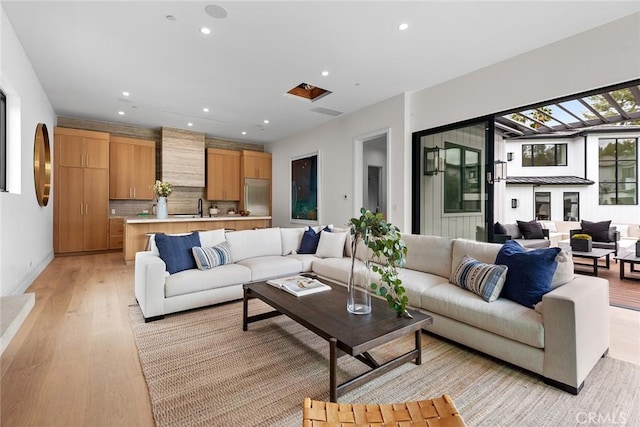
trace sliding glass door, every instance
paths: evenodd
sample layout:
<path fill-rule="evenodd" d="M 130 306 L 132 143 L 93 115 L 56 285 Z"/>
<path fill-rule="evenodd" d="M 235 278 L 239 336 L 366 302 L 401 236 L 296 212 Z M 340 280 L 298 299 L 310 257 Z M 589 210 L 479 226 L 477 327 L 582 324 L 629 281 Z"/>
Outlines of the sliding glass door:
<path fill-rule="evenodd" d="M 486 207 L 492 206 L 492 186 L 487 179 L 487 172 L 494 172 L 487 166 L 493 163 L 493 120 L 490 119 L 467 123 L 413 133 L 413 144 L 412 194 L 413 198 L 412 217 L 412 233 L 417 234 L 435 235 L 485 241 L 489 238 L 487 224 L 492 224 L 493 212 Z"/>

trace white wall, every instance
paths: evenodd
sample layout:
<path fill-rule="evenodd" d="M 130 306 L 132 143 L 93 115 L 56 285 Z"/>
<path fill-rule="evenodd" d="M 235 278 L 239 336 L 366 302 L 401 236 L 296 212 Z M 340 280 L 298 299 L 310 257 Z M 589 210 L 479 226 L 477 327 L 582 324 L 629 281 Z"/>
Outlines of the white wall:
<path fill-rule="evenodd" d="M 640 13 L 628 17 L 557 42 L 433 87 L 394 98 L 333 120 L 325 125 L 269 145 L 266 150 L 274 153 L 273 209 L 274 226 L 289 226 L 289 157 L 321 150 L 322 156 L 322 204 L 321 223 L 344 224 L 353 213 L 351 200 L 353 183 L 353 138 L 387 127 L 391 127 L 389 192 L 391 209 L 388 219 L 406 232 L 411 231 L 411 133 L 527 105 L 538 102 L 640 78 Z M 343 194 L 348 194 L 349 200 L 343 200 Z M 509 208 L 505 208 L 503 215 L 507 216 Z"/>
<path fill-rule="evenodd" d="M 388 185 L 387 195 L 391 209 L 388 213 L 388 220 L 403 230 L 407 222 L 404 216 L 410 209 L 409 201 L 405 196 L 405 186 L 409 179 L 409 171 L 405 171 L 406 151 L 410 151 L 411 141 L 405 125 L 405 96 L 401 95 L 355 112 L 335 119 L 321 126 L 266 146 L 266 151 L 272 152 L 273 170 L 273 225 L 282 227 L 297 226 L 289 221 L 290 209 L 290 158 L 320 151 L 320 176 L 321 186 L 319 198 L 320 205 L 318 218 L 322 224 L 345 225 L 361 207 L 353 207 L 354 160 L 354 140 L 362 136 L 389 129 L 388 158 L 391 179 Z"/>
<path fill-rule="evenodd" d="M 503 220 L 507 223 L 513 223 L 517 220 L 531 220 L 535 217 L 534 202 L 534 192 L 551 192 L 551 221 L 564 221 L 563 201 L 565 192 L 579 192 L 579 199 L 580 219 L 591 221 L 611 220 L 615 223 L 640 223 L 640 207 L 636 205 L 599 205 L 599 161 L 598 150 L 600 138 L 638 138 L 638 134 L 623 132 L 618 133 L 605 133 L 588 134 L 586 144 L 583 135 L 574 138 L 550 139 L 521 139 L 507 142 L 507 150 L 514 153 L 513 161 L 508 162 L 508 173 L 509 177 L 524 176 L 528 177 L 537 176 L 577 176 L 591 180 L 596 184 L 581 186 L 562 186 L 552 185 L 532 187 L 531 185 L 510 185 L 506 187 L 505 196 L 507 204 L 506 214 Z M 544 143 L 567 144 L 567 166 L 545 167 L 522 167 L 522 144 L 542 144 Z M 515 209 L 510 208 L 510 200 L 516 197 L 519 201 L 519 207 Z M 585 158 L 587 166 L 585 176 Z"/>
<path fill-rule="evenodd" d="M 20 181 L 17 190 L 10 183 L 11 193 L 0 193 L 0 295 L 5 295 L 22 293 L 53 258 L 53 202 L 50 198 L 48 206 L 43 208 L 38 205 L 35 194 L 33 172 L 33 145 L 36 127 L 39 122 L 47 124 L 50 142 L 53 143 L 53 130 L 56 123 L 56 117 L 48 99 L 2 7 L 0 7 L 0 86 L 9 91 L 8 96 L 17 96 L 20 102 L 21 136 L 18 141 L 8 141 L 8 145 L 18 150 L 20 172 Z M 9 163 L 9 169 L 15 169 L 18 165 Z"/>
<path fill-rule="evenodd" d="M 540 48 L 433 87 L 414 93 L 411 97 L 411 132 L 417 131 L 498 112 L 635 79 L 640 78 L 640 12 L 616 21 Z"/>

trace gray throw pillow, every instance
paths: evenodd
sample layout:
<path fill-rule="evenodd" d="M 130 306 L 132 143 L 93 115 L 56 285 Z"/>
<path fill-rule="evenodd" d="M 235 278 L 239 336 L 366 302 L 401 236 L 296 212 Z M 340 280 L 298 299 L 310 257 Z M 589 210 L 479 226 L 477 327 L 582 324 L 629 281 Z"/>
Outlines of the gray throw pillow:
<path fill-rule="evenodd" d="M 504 224 L 504 229 L 505 227 L 506 233 L 504 234 L 510 235 L 512 239 L 517 239 L 522 237 L 521 233 L 517 225 L 518 224 Z"/>

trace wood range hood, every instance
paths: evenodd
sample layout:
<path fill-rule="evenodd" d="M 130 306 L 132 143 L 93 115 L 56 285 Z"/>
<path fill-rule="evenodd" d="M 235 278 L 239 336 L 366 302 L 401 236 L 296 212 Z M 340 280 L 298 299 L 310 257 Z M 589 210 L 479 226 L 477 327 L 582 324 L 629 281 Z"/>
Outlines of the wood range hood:
<path fill-rule="evenodd" d="M 161 128 L 161 160 L 160 164 L 162 181 L 169 181 L 173 186 L 196 187 L 205 188 L 205 134 L 203 133 L 164 127 Z"/>

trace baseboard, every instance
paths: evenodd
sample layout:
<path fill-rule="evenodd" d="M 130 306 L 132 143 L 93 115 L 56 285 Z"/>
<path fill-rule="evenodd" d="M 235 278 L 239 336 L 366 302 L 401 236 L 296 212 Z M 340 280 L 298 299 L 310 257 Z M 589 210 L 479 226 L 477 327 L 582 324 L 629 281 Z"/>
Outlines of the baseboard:
<path fill-rule="evenodd" d="M 29 313 L 35 304 L 35 293 L 27 293 L 25 294 L 0 297 L 0 307 L 1 305 L 0 316 L 1 325 L 0 332 L 0 355 L 2 354 L 18 331 Z"/>
<path fill-rule="evenodd" d="M 46 257 L 42 259 L 34 265 L 21 276 L 7 291 L 6 295 L 14 295 L 23 294 L 26 290 L 36 279 L 40 275 L 53 259 L 55 254 L 51 251 Z"/>

